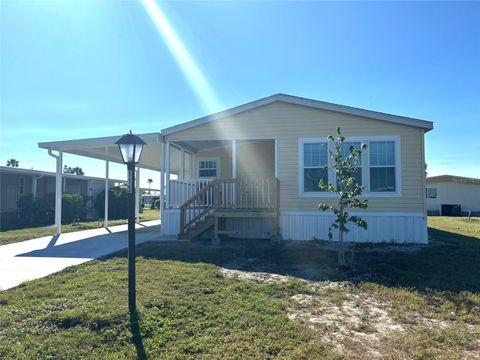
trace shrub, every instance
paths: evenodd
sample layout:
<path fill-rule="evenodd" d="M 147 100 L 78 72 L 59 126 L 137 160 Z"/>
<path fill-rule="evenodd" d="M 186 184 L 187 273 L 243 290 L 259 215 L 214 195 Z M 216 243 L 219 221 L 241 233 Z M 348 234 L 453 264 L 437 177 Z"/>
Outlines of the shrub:
<path fill-rule="evenodd" d="M 151 210 L 158 209 L 159 209 L 160 205 L 160 202 L 159 197 L 153 197 L 152 202 L 150 206 Z"/>
<path fill-rule="evenodd" d="M 85 200 L 83 196 L 79 194 L 63 194 L 62 201 L 62 223 L 72 223 L 75 219 L 84 220 L 86 216 L 86 211 Z"/>
<path fill-rule="evenodd" d="M 127 188 L 121 187 L 116 186 L 109 189 L 109 193 L 108 197 L 109 201 L 109 219 L 126 219 L 128 215 L 128 195 Z M 104 213 L 105 209 L 104 203 L 105 195 L 105 191 L 101 191 L 97 196 L 95 202 L 95 207 L 97 211 L 99 216 L 102 217 Z"/>
<path fill-rule="evenodd" d="M 47 193 L 45 197 L 34 199 L 32 195 L 27 195 L 22 197 L 17 201 L 17 205 L 19 217 L 18 223 L 16 227 L 34 226 L 49 225 L 54 223 L 55 219 L 55 193 Z M 84 197 L 79 194 L 62 194 L 62 223 L 67 224 L 71 223 L 75 219 L 84 220 L 86 215 L 86 206 Z"/>

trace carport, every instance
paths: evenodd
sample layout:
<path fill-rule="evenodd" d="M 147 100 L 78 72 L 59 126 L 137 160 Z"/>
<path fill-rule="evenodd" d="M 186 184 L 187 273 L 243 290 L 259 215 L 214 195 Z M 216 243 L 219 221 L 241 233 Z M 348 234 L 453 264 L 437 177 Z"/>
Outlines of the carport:
<path fill-rule="evenodd" d="M 56 159 L 55 219 L 56 234 L 61 235 L 62 202 L 63 153 L 67 153 L 95 159 L 103 160 L 105 163 L 105 204 L 104 227 L 108 227 L 108 196 L 109 162 L 123 164 L 119 149 L 115 143 L 122 135 L 71 140 L 47 142 L 42 142 L 38 144 L 39 147 L 47 150 L 49 155 Z M 137 198 L 136 205 L 136 215 L 137 223 L 139 220 L 139 199 L 140 169 L 147 169 L 160 172 L 160 221 L 162 222 L 164 214 L 165 185 L 167 180 L 185 172 L 183 168 L 185 163 L 185 158 L 186 150 L 174 147 L 164 140 L 163 136 L 159 133 L 147 133 L 138 135 L 146 144 L 143 150 L 140 161 L 136 169 L 136 194 Z"/>

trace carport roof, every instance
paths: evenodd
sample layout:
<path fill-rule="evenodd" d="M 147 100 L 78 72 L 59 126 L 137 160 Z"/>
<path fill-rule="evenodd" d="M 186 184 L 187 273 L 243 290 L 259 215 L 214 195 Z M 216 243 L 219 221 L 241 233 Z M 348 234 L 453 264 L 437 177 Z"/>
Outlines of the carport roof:
<path fill-rule="evenodd" d="M 118 147 L 115 143 L 123 134 L 121 135 L 105 137 L 89 138 L 74 140 L 42 142 L 37 145 L 41 148 L 48 149 L 103 160 L 107 160 L 117 163 L 123 163 Z M 138 134 L 139 137 L 146 142 L 146 144 L 142 153 L 139 165 L 140 167 L 157 171 L 161 170 L 160 164 L 161 152 L 161 144 L 163 140 L 159 132 L 152 133 Z"/>

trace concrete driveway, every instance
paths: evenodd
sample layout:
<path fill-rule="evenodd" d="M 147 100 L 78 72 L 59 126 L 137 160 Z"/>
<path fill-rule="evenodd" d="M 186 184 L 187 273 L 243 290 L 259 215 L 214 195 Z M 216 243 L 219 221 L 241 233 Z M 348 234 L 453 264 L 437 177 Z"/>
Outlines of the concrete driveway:
<path fill-rule="evenodd" d="M 0 290 L 5 290 L 16 286 L 25 281 L 44 277 L 70 266 L 77 265 L 118 251 L 127 247 L 127 225 L 120 225 L 104 229 L 104 228 L 67 233 L 56 237 L 49 236 L 6 245 L 0 246 Z M 136 225 L 136 243 L 139 244 L 147 241 L 160 240 L 160 220 L 155 220 Z"/>

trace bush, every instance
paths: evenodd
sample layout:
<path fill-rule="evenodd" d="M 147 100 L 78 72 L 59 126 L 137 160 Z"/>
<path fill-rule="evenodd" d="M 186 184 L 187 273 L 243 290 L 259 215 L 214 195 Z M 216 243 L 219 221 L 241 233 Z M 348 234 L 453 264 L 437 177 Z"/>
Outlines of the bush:
<path fill-rule="evenodd" d="M 160 205 L 160 202 L 159 197 L 153 197 L 152 202 L 150 206 L 151 211 L 152 210 L 157 209 L 159 209 Z"/>
<path fill-rule="evenodd" d="M 71 223 L 76 219 L 80 220 L 84 220 L 86 216 L 86 211 L 85 200 L 83 196 L 79 194 L 63 194 L 62 201 L 62 223 Z"/>
<path fill-rule="evenodd" d="M 126 219 L 128 216 L 128 195 L 127 188 L 117 186 L 110 189 L 108 197 L 109 201 L 109 219 Z M 95 207 L 98 213 L 99 217 L 103 217 L 105 209 L 105 191 L 101 191 L 97 196 L 95 202 Z"/>
<path fill-rule="evenodd" d="M 27 195 L 22 197 L 17 201 L 17 205 L 19 217 L 19 221 L 15 227 L 35 226 L 50 225 L 54 223 L 55 219 L 55 193 L 48 193 L 42 198 L 33 199 L 33 195 Z M 70 224 L 74 219 L 84 220 L 86 215 L 86 205 L 84 197 L 79 194 L 62 194 L 62 224 Z"/>

